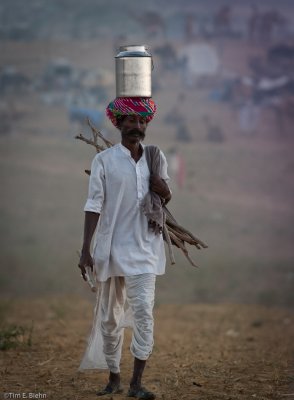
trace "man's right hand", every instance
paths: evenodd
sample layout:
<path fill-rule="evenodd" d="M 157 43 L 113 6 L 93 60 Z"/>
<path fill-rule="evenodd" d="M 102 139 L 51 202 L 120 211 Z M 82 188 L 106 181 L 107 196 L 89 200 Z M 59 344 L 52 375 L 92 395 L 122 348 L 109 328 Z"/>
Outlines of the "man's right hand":
<path fill-rule="evenodd" d="M 80 268 L 82 276 L 85 281 L 87 280 L 85 275 L 86 273 L 85 267 L 90 266 L 93 272 L 93 260 L 91 256 L 90 251 L 83 251 L 83 249 L 80 258 L 80 260 L 78 266 Z"/>

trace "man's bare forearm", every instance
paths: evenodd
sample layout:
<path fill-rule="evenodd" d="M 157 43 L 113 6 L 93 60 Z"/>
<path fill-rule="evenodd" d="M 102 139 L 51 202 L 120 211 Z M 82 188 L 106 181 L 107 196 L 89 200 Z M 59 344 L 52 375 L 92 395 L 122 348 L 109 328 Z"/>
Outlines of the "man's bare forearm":
<path fill-rule="evenodd" d="M 163 200 L 166 205 L 171 199 L 171 192 L 168 185 L 165 180 L 160 177 L 159 175 L 152 175 L 150 178 L 150 189 L 159 195 Z"/>
<path fill-rule="evenodd" d="M 89 252 L 90 250 L 91 242 L 98 222 L 100 215 L 101 214 L 97 213 L 87 211 L 85 212 L 84 233 L 84 238 L 83 243 L 82 252 Z"/>

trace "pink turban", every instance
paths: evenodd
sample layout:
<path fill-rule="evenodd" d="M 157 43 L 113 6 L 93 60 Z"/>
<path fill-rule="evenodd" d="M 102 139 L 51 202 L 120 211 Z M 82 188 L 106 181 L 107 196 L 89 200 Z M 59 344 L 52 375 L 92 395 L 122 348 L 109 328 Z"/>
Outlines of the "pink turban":
<path fill-rule="evenodd" d="M 129 97 L 125 98 L 121 97 L 122 98 L 117 98 L 108 105 L 106 109 L 106 113 L 108 117 L 114 125 L 114 126 L 118 127 L 117 122 L 117 117 L 132 115 L 139 115 L 146 118 L 147 123 L 151 121 L 156 111 L 156 105 L 152 99 L 150 98 L 133 97 Z"/>

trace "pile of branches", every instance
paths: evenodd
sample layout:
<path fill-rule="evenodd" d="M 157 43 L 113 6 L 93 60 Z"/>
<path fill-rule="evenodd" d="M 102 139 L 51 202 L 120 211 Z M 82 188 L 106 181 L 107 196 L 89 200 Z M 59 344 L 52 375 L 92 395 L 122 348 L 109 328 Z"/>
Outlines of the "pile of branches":
<path fill-rule="evenodd" d="M 194 245 L 198 249 L 205 248 L 209 247 L 206 244 L 178 223 L 166 206 L 163 206 L 164 217 L 163 236 L 167 244 L 171 263 L 172 265 L 175 264 L 175 259 L 172 246 L 174 245 L 181 250 L 192 266 L 197 267 L 197 266 L 191 258 L 186 247 L 186 244 Z M 101 152 L 108 148 L 112 147 L 114 144 L 110 141 L 105 138 L 99 130 L 98 131 L 88 118 L 87 122 L 92 131 L 93 139 L 88 139 L 81 134 L 75 136 L 75 138 L 95 147 L 97 153 Z M 105 144 L 103 145 L 99 144 L 98 142 L 99 138 Z M 89 169 L 84 171 L 90 176 L 91 172 Z"/>

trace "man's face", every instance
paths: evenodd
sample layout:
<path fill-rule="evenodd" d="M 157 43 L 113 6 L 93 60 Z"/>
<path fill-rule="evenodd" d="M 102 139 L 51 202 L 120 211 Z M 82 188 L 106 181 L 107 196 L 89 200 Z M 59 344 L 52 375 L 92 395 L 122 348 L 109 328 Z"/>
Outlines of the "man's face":
<path fill-rule="evenodd" d="M 129 115 L 131 116 L 126 116 L 121 123 L 120 128 L 122 136 L 122 139 L 132 143 L 138 142 L 144 140 L 145 136 L 145 133 L 147 126 L 146 118 L 136 115 Z"/>

